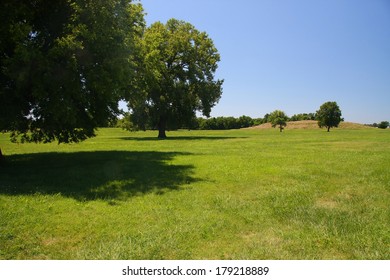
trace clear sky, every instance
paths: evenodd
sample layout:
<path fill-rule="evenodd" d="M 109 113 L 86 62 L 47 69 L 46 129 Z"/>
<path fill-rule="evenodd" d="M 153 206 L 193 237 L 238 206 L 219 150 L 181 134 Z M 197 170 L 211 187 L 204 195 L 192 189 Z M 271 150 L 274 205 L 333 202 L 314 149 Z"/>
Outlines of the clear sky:
<path fill-rule="evenodd" d="M 212 116 L 236 116 L 247 115 L 253 117 L 260 117 L 276 109 L 284 110 L 289 116 L 297 113 L 314 112 L 326 101 L 337 101 L 347 122 L 372 123 L 390 119 L 390 0 L 223 0 L 141 0 L 146 13 L 146 21 L 148 25 L 157 21 L 166 22 L 170 17 L 190 22 L 199 30 L 208 33 L 221 55 L 221 59 L 216 77 L 224 80 L 222 99 L 212 110 Z"/>

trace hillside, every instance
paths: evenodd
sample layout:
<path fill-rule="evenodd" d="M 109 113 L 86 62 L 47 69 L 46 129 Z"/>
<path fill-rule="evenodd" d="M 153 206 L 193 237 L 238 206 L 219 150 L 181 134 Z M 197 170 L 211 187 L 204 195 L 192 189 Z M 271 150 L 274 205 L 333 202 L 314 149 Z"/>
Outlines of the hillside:
<path fill-rule="evenodd" d="M 317 122 L 318 121 L 310 120 L 306 120 L 304 121 L 298 121 L 288 122 L 287 125 L 286 129 L 319 129 Z M 340 129 L 368 129 L 369 127 L 361 124 L 349 122 L 341 122 L 339 126 Z M 271 123 L 266 123 L 260 125 L 249 128 L 250 129 L 268 129 L 272 128 L 272 127 Z"/>

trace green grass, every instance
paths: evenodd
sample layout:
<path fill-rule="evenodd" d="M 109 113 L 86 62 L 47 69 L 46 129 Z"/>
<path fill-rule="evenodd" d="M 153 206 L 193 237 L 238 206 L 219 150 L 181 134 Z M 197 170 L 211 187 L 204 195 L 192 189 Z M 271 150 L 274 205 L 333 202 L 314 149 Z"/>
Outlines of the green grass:
<path fill-rule="evenodd" d="M 189 131 L 168 132 L 169 140 L 156 140 L 156 132 L 129 133 L 118 129 L 100 129 L 97 137 L 78 144 L 67 145 L 47 144 L 11 144 L 7 135 L 0 135 L 0 146 L 7 159 L 0 165 L 0 259 L 390 259 L 390 131 L 375 129 L 349 130 L 335 129 L 328 133 L 321 130 L 287 130 L 281 134 L 276 130 Z"/>

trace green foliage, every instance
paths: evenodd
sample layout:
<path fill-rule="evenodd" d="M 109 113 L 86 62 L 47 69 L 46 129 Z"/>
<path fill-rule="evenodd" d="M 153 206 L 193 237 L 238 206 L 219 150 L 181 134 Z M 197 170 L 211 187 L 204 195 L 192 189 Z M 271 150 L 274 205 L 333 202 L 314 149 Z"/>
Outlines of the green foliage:
<path fill-rule="evenodd" d="M 130 86 L 135 75 L 134 61 L 138 55 L 135 46 L 136 39 L 141 35 L 143 26 L 143 13 L 141 5 L 119 0 L 97 1 L 62 0 L 58 1 L 41 0 L 37 1 L 13 1 L 7 0 L 2 2 L 0 30 L 0 59 L 1 63 L 0 82 L 0 131 L 12 131 L 11 139 L 32 142 L 50 142 L 56 139 L 60 142 L 76 142 L 93 136 L 96 127 L 106 125 L 118 114 L 118 100 L 123 97 L 126 89 Z"/>
<path fill-rule="evenodd" d="M 198 129 L 205 130 L 221 130 L 238 129 L 243 128 L 250 127 L 254 125 L 254 121 L 251 117 L 243 115 L 244 116 L 238 117 L 240 118 L 228 117 L 215 117 L 207 119 L 202 118 L 198 118 L 197 120 L 198 124 Z"/>
<path fill-rule="evenodd" d="M 271 122 L 273 128 L 274 127 L 279 126 L 279 129 L 281 133 L 286 125 L 287 126 L 288 117 L 283 111 L 279 110 L 276 110 L 269 114 L 268 121 Z"/>
<path fill-rule="evenodd" d="M 253 126 L 261 125 L 261 124 L 265 123 L 263 118 L 256 118 L 252 119 L 253 121 Z"/>
<path fill-rule="evenodd" d="M 296 114 L 289 118 L 289 121 L 296 121 L 311 120 L 315 120 L 316 118 L 315 113 L 299 113 L 301 114 Z"/>
<path fill-rule="evenodd" d="M 339 123 L 343 120 L 341 117 L 341 111 L 339 107 L 336 102 L 327 102 L 323 104 L 322 104 L 320 108 L 316 113 L 316 117 L 318 121 L 319 128 L 326 127 L 328 132 L 330 131 L 330 128 L 334 127 L 338 127 Z"/>
<path fill-rule="evenodd" d="M 269 120 L 270 114 L 268 113 L 264 115 L 263 119 L 263 123 L 265 123 L 270 122 L 270 118 Z"/>
<path fill-rule="evenodd" d="M 194 120 L 196 111 L 202 112 L 205 116 L 209 116 L 211 109 L 218 101 L 222 92 L 222 80 L 214 80 L 214 76 L 220 57 L 212 41 L 205 32 L 199 32 L 192 24 L 172 19 L 165 24 L 158 22 L 146 29 L 141 45 L 144 61 L 140 66 L 141 76 L 138 81 L 138 91 L 128 98 L 129 106 L 132 111 L 134 123 L 142 127 L 150 120 L 159 130 L 159 138 L 165 138 L 165 130 L 170 127 L 176 128 L 189 125 Z"/>
<path fill-rule="evenodd" d="M 377 127 L 383 129 L 385 129 L 389 127 L 389 122 L 387 121 L 381 121 L 383 122 L 379 123 Z"/>
<path fill-rule="evenodd" d="M 134 131 L 137 130 L 134 126 L 134 125 L 131 119 L 131 114 L 129 113 L 125 113 L 123 117 L 117 120 L 116 125 L 116 127 L 121 128 L 124 130 L 130 131 Z"/>
<path fill-rule="evenodd" d="M 5 164 L 0 169 L 0 259 L 131 259 L 363 259 L 390 259 L 388 247 L 390 240 L 389 216 L 390 184 L 390 139 L 387 131 L 370 128 L 358 130 L 337 130 L 331 134 L 325 134 L 320 130 L 288 130 L 283 137 L 275 137 L 279 132 L 274 130 L 174 131 L 166 141 L 158 141 L 153 131 L 130 133 L 121 129 L 99 129 L 96 138 L 72 145 L 42 144 L 14 144 L 9 142 L 6 135 L 0 134 L 0 144 L 5 155 Z"/>
<path fill-rule="evenodd" d="M 238 118 L 239 128 L 245 128 L 250 127 L 254 125 L 254 121 L 251 117 L 243 115 Z"/>

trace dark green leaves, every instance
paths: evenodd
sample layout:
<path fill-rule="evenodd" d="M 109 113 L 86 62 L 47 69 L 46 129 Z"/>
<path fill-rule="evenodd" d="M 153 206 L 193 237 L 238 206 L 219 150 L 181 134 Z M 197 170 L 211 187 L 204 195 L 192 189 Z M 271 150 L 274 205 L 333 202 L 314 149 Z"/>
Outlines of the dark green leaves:
<path fill-rule="evenodd" d="M 332 127 L 338 127 L 339 124 L 342 120 L 341 115 L 341 111 L 339 107 L 336 102 L 325 102 L 316 113 L 316 119 L 317 117 L 319 127 L 327 127 L 328 133 L 330 129 Z"/>
<path fill-rule="evenodd" d="M 69 0 L 51 1 L 40 0 L 36 1 L 5 1 L 1 14 L 0 34 L 2 39 L 0 45 L 1 70 L 0 75 L 0 131 L 12 131 L 13 140 L 40 142 L 49 142 L 55 140 L 62 142 L 76 142 L 93 136 L 95 128 L 106 124 L 118 114 L 118 101 L 124 97 L 136 75 L 135 60 L 139 53 L 136 47 L 144 26 L 142 7 L 129 1 L 112 0 L 104 1 L 93 1 Z"/>

